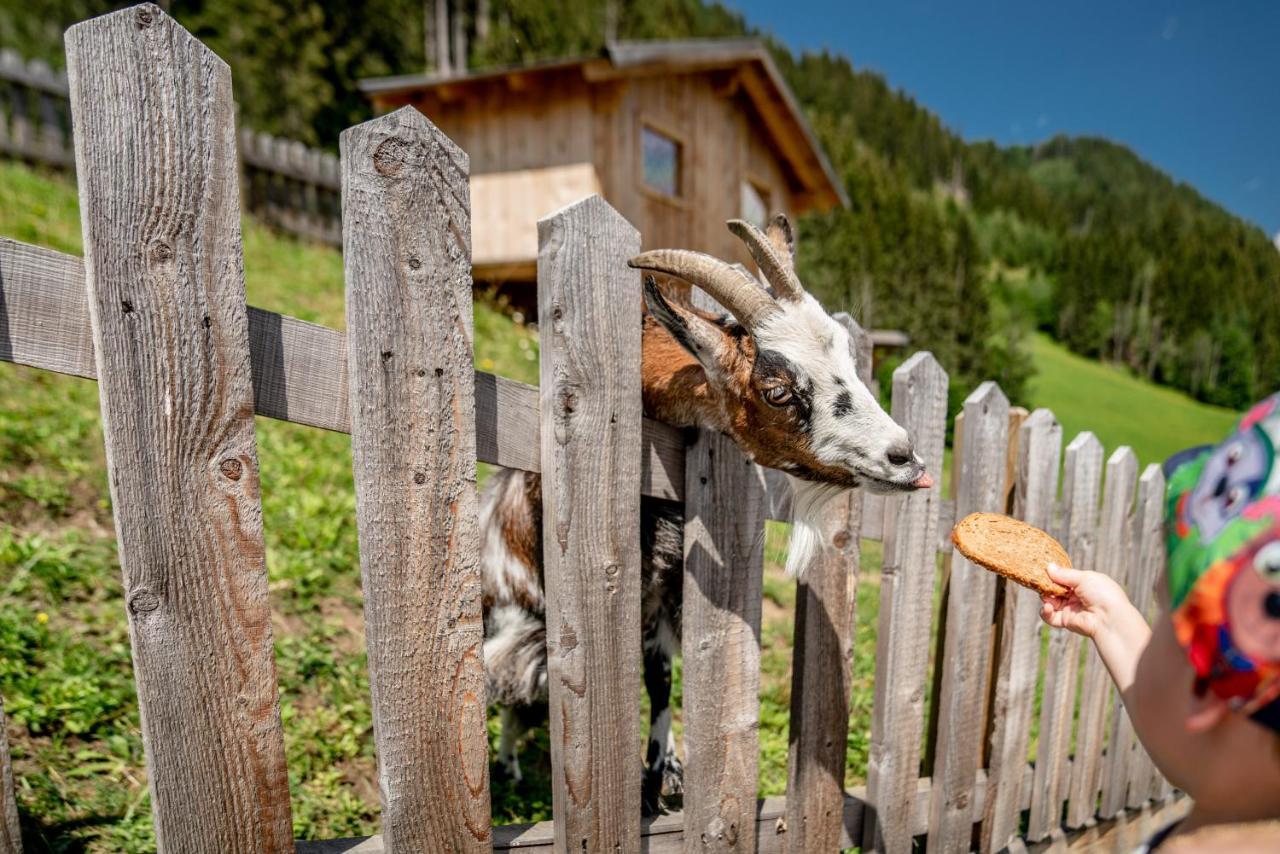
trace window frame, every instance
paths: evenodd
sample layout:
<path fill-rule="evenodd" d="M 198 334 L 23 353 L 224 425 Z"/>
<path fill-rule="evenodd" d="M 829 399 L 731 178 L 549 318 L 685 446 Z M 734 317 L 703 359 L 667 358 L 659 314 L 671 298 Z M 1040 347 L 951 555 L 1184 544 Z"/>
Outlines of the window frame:
<path fill-rule="evenodd" d="M 669 127 L 646 116 L 641 116 L 638 125 L 637 139 L 636 182 L 641 192 L 648 197 L 682 208 L 687 208 L 691 177 L 686 166 L 689 147 L 685 136 L 674 131 Z M 676 194 L 672 195 L 648 183 L 645 173 L 644 136 L 646 130 L 665 138 L 676 145 Z"/>
<path fill-rule="evenodd" d="M 763 222 L 754 224 L 762 230 L 765 229 L 775 211 L 772 208 L 772 198 L 773 194 L 769 188 L 767 183 L 751 175 L 745 175 L 741 178 L 740 185 L 739 210 L 738 215 L 745 220 L 745 211 L 741 209 L 741 195 L 744 187 L 750 186 L 763 204 L 764 212 Z"/>

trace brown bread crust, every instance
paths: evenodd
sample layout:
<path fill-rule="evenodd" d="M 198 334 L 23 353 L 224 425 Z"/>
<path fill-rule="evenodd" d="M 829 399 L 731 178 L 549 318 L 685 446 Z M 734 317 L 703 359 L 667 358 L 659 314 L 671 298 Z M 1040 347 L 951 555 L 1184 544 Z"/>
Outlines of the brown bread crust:
<path fill-rule="evenodd" d="M 1063 547 L 1049 534 L 1020 520 L 996 513 L 972 513 L 956 524 L 950 538 L 962 555 L 974 563 L 1044 595 L 1064 596 L 1070 591 L 1050 579 L 1047 569 L 1050 562 L 1062 567 L 1072 567 L 1071 561 Z"/>

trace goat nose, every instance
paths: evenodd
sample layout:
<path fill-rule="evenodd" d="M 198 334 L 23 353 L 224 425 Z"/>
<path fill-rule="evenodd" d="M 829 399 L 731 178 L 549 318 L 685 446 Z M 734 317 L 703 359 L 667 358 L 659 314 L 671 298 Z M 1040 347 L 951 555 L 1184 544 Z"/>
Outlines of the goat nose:
<path fill-rule="evenodd" d="M 908 443 L 892 445 L 886 452 L 887 459 L 890 464 L 896 466 L 904 466 L 914 461 L 914 456 L 912 448 Z"/>

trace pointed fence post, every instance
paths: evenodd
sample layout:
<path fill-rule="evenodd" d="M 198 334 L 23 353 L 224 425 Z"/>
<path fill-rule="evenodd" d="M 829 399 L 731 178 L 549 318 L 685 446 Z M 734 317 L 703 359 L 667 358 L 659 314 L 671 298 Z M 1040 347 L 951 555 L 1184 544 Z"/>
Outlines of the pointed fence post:
<path fill-rule="evenodd" d="M 980 851 L 1002 850 L 1018 833 L 1027 756 L 1040 650 L 1039 596 L 1032 590 L 1001 580 L 1005 588 L 992 713 L 991 746 Z M 1052 526 L 1062 443 L 1062 428 L 1050 410 L 1037 409 L 1021 423 L 1016 468 L 1015 516 L 1045 531 Z"/>
<path fill-rule="evenodd" d="M 1135 605 L 1149 622 L 1155 618 L 1153 587 L 1164 572 L 1166 549 L 1164 531 L 1165 480 L 1161 466 L 1153 463 L 1146 468 L 1139 480 L 1134 529 L 1135 549 L 1135 579 L 1132 585 Z M 1135 758 L 1129 774 L 1129 793 L 1127 804 L 1130 809 L 1137 809 L 1156 796 L 1159 774 L 1147 752 L 1138 743 Z"/>
<path fill-rule="evenodd" d="M 953 555 L 946 623 L 946 645 L 938 706 L 938 735 L 932 779 L 929 849 L 947 852 L 969 849 L 975 815 L 973 789 L 981 758 L 983 731 L 974 723 L 980 721 L 987 692 L 985 683 L 990 647 L 996 575 L 976 566 L 959 554 Z M 1003 511 L 1009 407 L 1007 398 L 994 382 L 984 382 L 967 398 L 964 408 L 964 440 L 958 467 L 957 520 L 974 511 Z"/>
<path fill-rule="evenodd" d="M 939 514 L 943 498 L 940 481 L 946 435 L 948 376 L 930 352 L 917 352 L 894 371 L 892 413 L 895 420 L 906 427 L 929 471 L 940 479 L 935 488 L 890 497 L 885 506 L 885 531 L 870 747 L 867 775 L 868 810 L 864 819 L 864 850 L 896 852 L 910 850 L 926 708 L 924 704 L 929 662 L 929 644 L 932 608 L 921 605 L 933 602 L 936 581 Z"/>
<path fill-rule="evenodd" d="M 825 549 L 808 569 L 797 590 L 791 696 L 785 845 L 790 852 L 839 850 L 843 825 L 844 787 L 858 578 L 861 550 L 862 490 L 853 490 L 833 499 L 824 516 Z M 849 332 L 859 375 L 865 384 L 871 381 L 872 344 L 869 336 L 849 315 L 835 316 Z"/>
<path fill-rule="evenodd" d="M 77 24 L 66 36 L 86 274 L 108 466 L 158 849 L 162 852 L 293 852 L 294 846 L 273 651 L 253 415 L 254 405 L 244 286 L 231 76 L 227 65 L 156 6 L 145 4 Z"/>
<path fill-rule="evenodd" d="M 1098 801 L 1103 779 L 1103 752 L 1106 735 L 1107 702 L 1111 689 L 1109 677 L 1100 659 L 1095 655 L 1086 655 L 1083 662 L 1079 713 L 1069 795 L 1067 827 L 1079 827 L 1093 820 L 1099 809 Z M 1120 447 L 1107 461 L 1101 513 L 1099 517 L 1095 560 L 1092 569 L 1113 576 L 1123 587 L 1126 573 L 1125 534 L 1131 509 L 1136 475 L 1136 458 L 1128 447 Z"/>
<path fill-rule="evenodd" d="M 1081 636 L 1065 631 L 1049 632 L 1049 650 L 1044 677 L 1036 764 L 1034 768 L 1028 838 L 1039 842 L 1059 829 L 1068 788 L 1068 778 L 1081 647 Z M 1090 569 L 1094 565 L 1098 506 L 1103 459 L 1103 447 L 1091 432 L 1078 434 L 1065 451 L 1062 522 L 1055 532 L 1077 569 Z"/>
<path fill-rule="evenodd" d="M 414 108 L 407 107 L 342 132 L 341 152 L 351 426 L 368 661 L 385 843 L 390 851 L 483 852 L 491 849 L 476 465 L 468 157 Z"/>
<path fill-rule="evenodd" d="M 640 804 L 639 723 L 640 659 L 640 533 L 641 421 L 640 364 L 641 302 L 640 275 L 626 264 L 640 249 L 639 233 L 599 196 L 592 196 L 539 221 L 538 291 L 541 338 L 541 455 L 548 670 L 553 800 L 557 852 L 639 852 Z"/>

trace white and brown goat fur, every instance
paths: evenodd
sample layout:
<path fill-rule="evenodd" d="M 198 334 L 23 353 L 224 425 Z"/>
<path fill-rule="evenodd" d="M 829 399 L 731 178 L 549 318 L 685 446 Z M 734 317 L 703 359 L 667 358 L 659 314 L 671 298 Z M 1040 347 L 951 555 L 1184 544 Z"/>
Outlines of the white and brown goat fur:
<path fill-rule="evenodd" d="M 642 346 L 642 389 L 645 414 L 674 426 L 718 430 L 728 434 L 752 461 L 787 473 L 793 490 L 794 524 L 787 571 L 798 578 L 821 545 L 818 519 L 827 499 L 857 485 L 879 492 L 905 491 L 932 485 L 903 428 L 892 421 L 859 378 L 849 334 L 802 288 L 795 273 L 792 229 L 781 214 L 763 231 L 739 220 L 730 221 L 729 229 L 744 241 L 769 285 L 767 289 L 741 268 L 704 254 L 683 250 L 651 250 L 631 260 L 632 266 L 645 270 Z M 547 695 L 540 486 L 537 475 L 506 470 L 491 479 L 481 506 L 483 584 L 486 638 L 484 650 L 490 701 L 503 707 L 499 770 L 519 779 L 517 744 L 532 707 L 540 717 Z M 651 703 L 651 722 L 643 790 L 645 811 L 656 811 L 660 797 L 681 791 L 681 770 L 670 725 L 671 661 L 680 643 L 682 590 L 682 513 L 679 504 L 642 497 L 642 612 L 644 679 Z M 720 316 L 693 308 L 660 292 L 652 273 L 679 278 L 706 292 L 730 313 Z"/>

